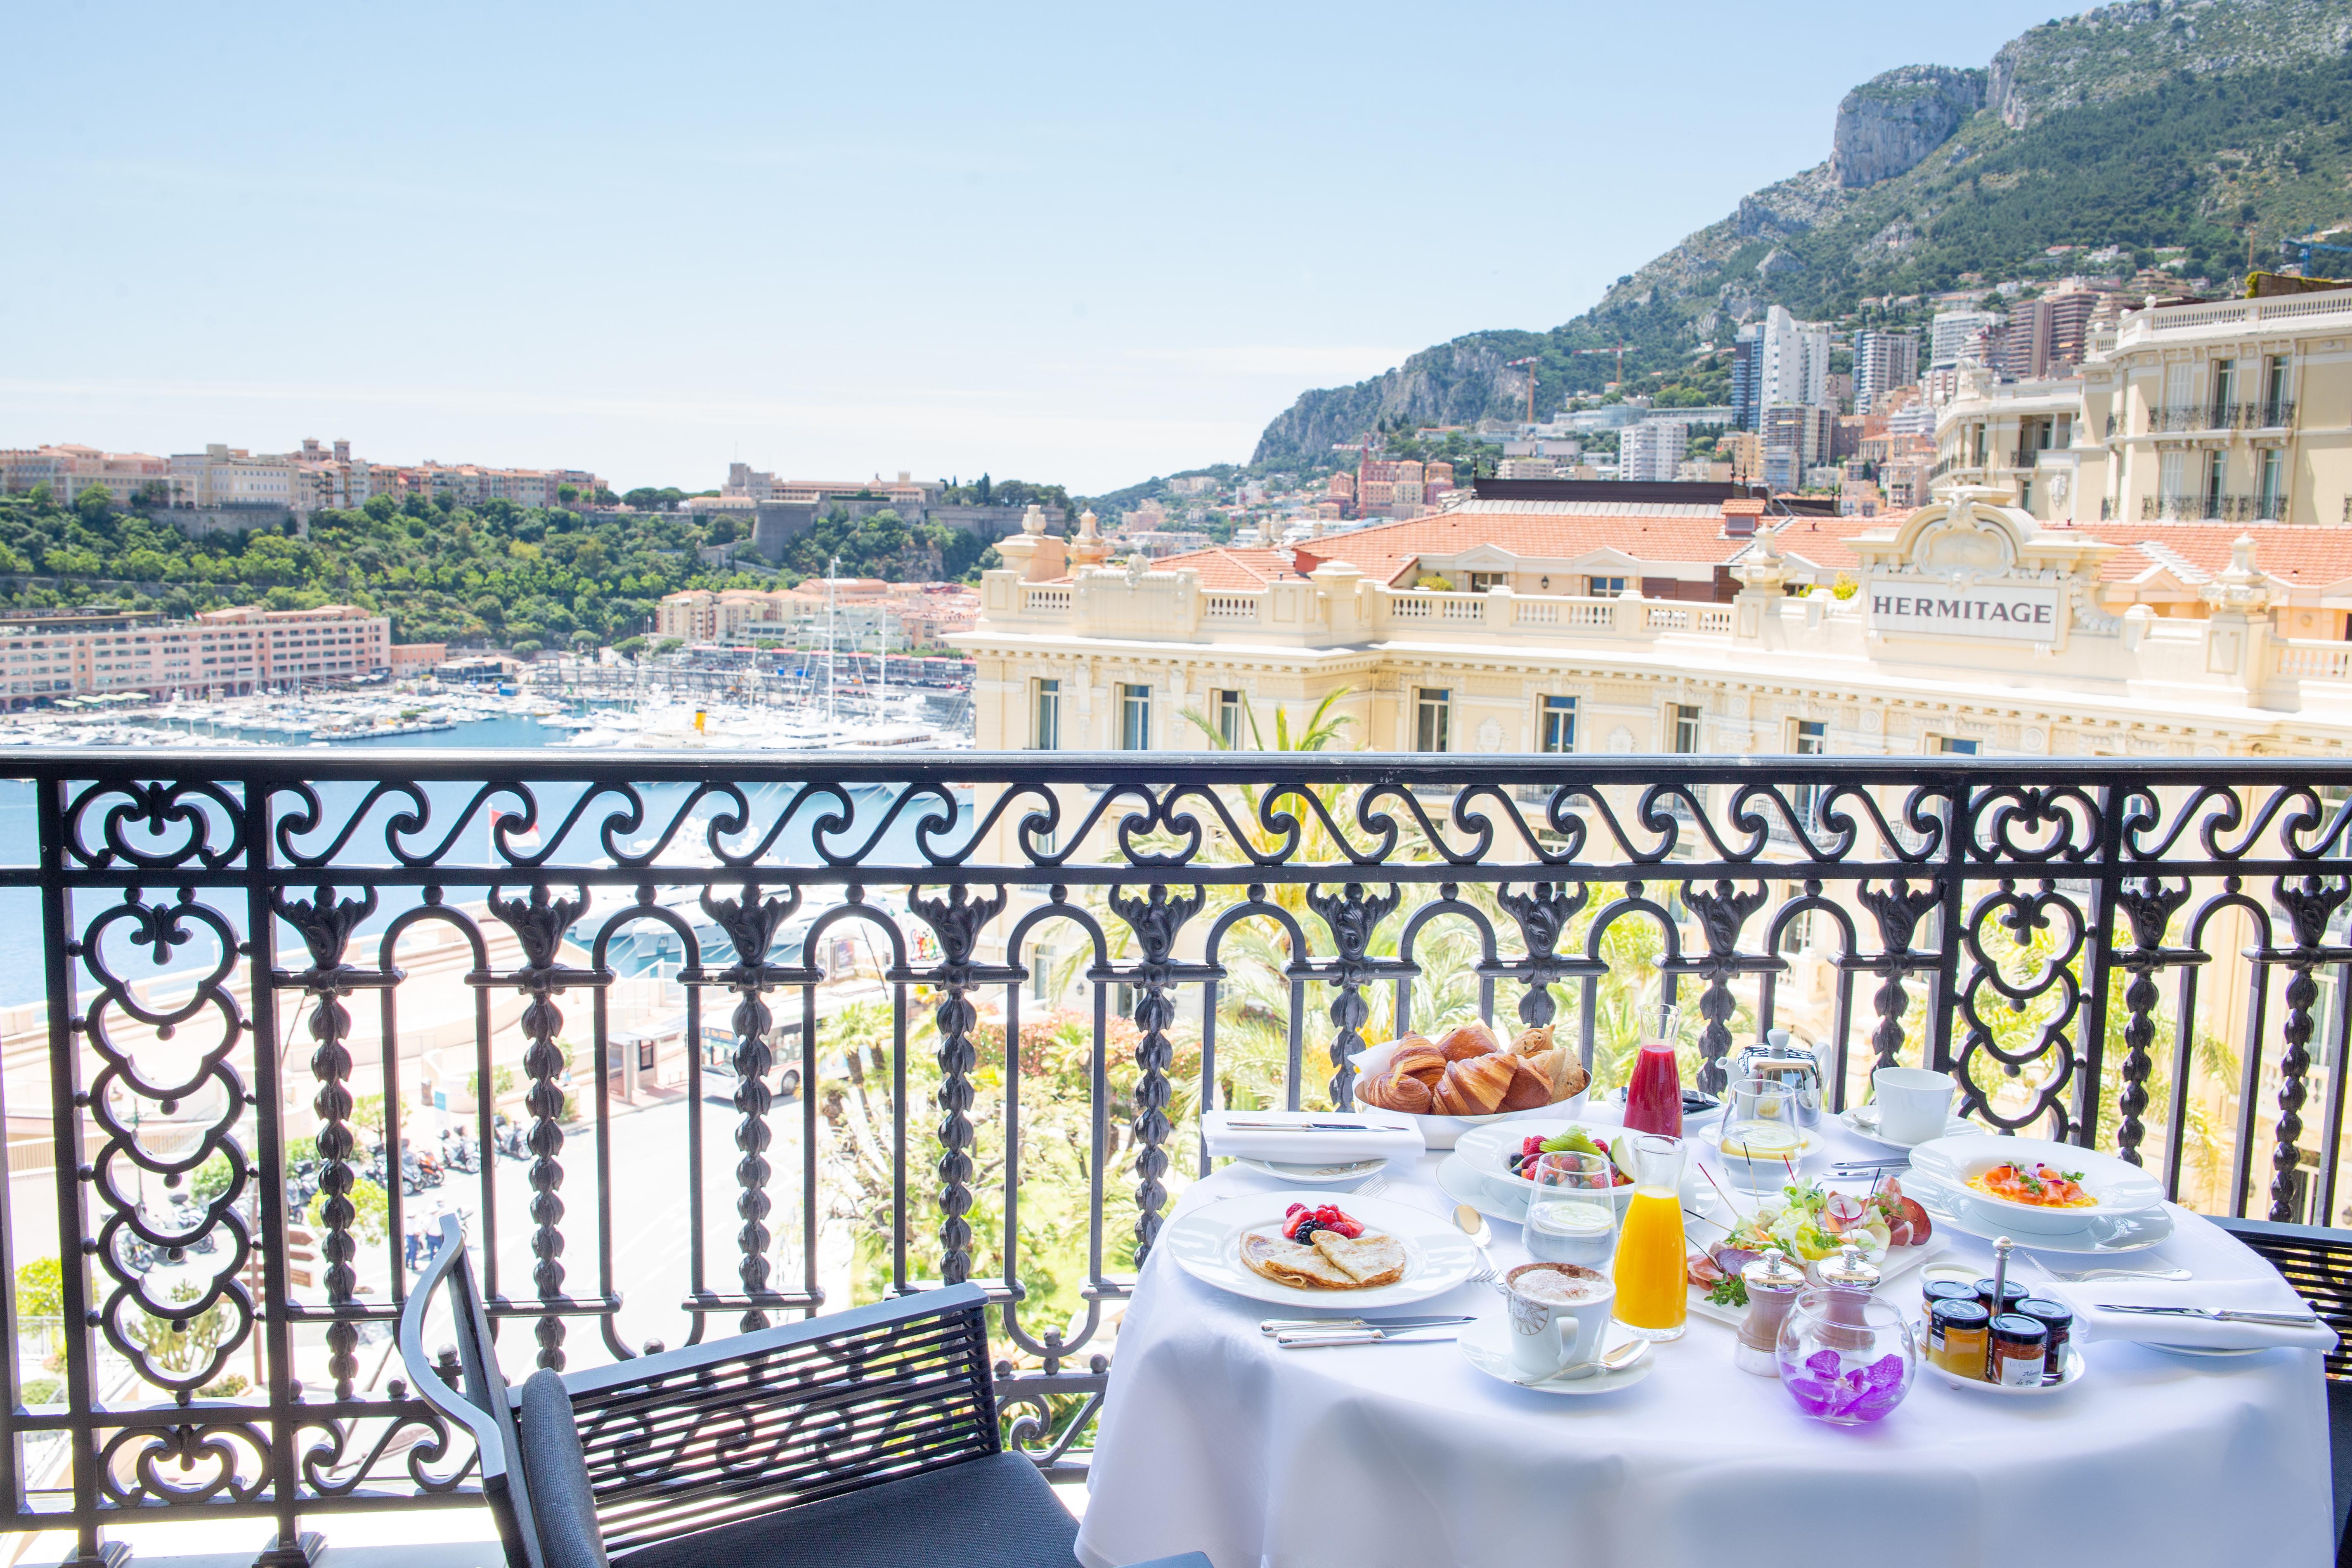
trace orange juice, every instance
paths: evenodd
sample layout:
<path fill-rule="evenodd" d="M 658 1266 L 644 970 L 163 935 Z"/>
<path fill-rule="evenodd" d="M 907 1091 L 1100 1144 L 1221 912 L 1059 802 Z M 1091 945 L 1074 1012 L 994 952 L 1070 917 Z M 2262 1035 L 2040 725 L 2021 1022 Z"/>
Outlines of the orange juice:
<path fill-rule="evenodd" d="M 1684 1218 L 1677 1189 L 1666 1186 L 1636 1185 L 1623 1216 L 1613 1269 L 1616 1291 L 1615 1316 L 1619 1321 L 1652 1339 L 1672 1339 L 1683 1333 L 1686 1318 L 1686 1297 Z"/>

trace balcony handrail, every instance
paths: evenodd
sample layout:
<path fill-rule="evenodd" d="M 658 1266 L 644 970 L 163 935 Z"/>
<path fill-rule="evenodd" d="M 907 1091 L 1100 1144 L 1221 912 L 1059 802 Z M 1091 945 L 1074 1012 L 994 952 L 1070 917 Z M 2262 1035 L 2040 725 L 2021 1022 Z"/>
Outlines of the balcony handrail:
<path fill-rule="evenodd" d="M 37 906 L 47 1023 L 10 1115 L 44 1121 L 56 1148 L 90 1151 L 0 1185 L 5 1234 L 62 1230 L 60 1397 L 9 1415 L 15 1438 L 62 1465 L 62 1489 L 16 1489 L 1 1528 L 98 1531 L 117 1521 L 266 1515 L 289 1542 L 305 1523 L 358 1509 L 474 1504 L 465 1439 L 410 1389 L 366 1386 L 362 1342 L 398 1313 L 406 1195 L 386 1172 L 383 1240 L 348 1203 L 365 1164 L 355 1099 L 382 1086 L 383 1139 L 429 1138 L 404 1037 L 428 981 L 410 932 L 451 933 L 469 1044 L 431 1070 L 445 1088 L 474 1071 L 478 1137 L 513 1071 L 521 1169 L 450 1179 L 478 1201 L 474 1237 L 507 1372 L 604 1359 L 845 1305 L 821 1273 L 822 1238 L 842 1239 L 865 1294 L 985 1281 L 1009 1441 L 1059 1475 L 1083 1469 L 1085 1426 L 1106 1384 L 1104 1306 L 1126 1296 L 1183 1181 L 1207 1164 L 1187 1109 L 1234 1087 L 1265 1103 L 1349 1105 L 1372 1001 L 1402 1032 L 1455 993 L 1506 1032 L 1543 1026 L 1606 1070 L 1629 1006 L 1684 999 L 1702 1088 L 1720 1088 L 1736 1038 L 1789 1022 L 1819 1040 L 1835 1110 L 1884 1062 L 1923 1059 L 1957 1074 L 1971 1117 L 2127 1152 L 2184 1202 L 2294 1221 L 2338 1218 L 2345 1089 L 2318 998 L 2352 971 L 2352 762 L 2053 756 L 2027 739 L 2018 758 L 1149 752 L 25 751 L 6 769 L 34 785 L 34 841 L 0 879 Z M 612 1056 L 630 1007 L 666 1003 L 679 992 L 686 1053 L 668 1121 L 618 1117 L 637 1058 Z M 131 938 L 218 954 L 142 993 Z M 1623 922 L 1655 927 L 1654 991 L 1608 962 Z M 221 1184 L 174 1219 L 163 1181 L 218 1157 Z M 646 1253 L 619 1211 L 640 1199 L 685 1207 Z M 198 1429 L 236 1484 L 185 1478 L 171 1456 Z M 845 991 L 828 968 L 847 931 L 870 938 L 872 969 Z M 125 1292 L 190 1279 L 207 1295 L 140 1314 Z M 1023 1227 L 1037 1205 L 1085 1217 L 1066 1243 Z M 638 933 L 658 933 L 678 956 L 650 977 L 631 966 Z M 15 1388 L 36 1368 L 16 1336 L 0 1336 Z M 1707 622 L 1727 607 L 1632 600 Z"/>

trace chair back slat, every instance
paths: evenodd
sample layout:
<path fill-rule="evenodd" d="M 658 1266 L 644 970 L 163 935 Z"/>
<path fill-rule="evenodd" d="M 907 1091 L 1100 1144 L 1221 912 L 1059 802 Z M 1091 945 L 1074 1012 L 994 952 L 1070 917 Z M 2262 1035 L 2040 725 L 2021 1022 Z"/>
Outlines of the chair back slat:
<path fill-rule="evenodd" d="M 2337 1347 L 2325 1357 L 2326 1375 L 2332 1379 L 2352 1379 L 2352 1232 L 2267 1221 L 2216 1217 L 2215 1222 L 2269 1261 L 2339 1336 Z"/>
<path fill-rule="evenodd" d="M 568 1378 L 607 1551 L 616 1555 L 646 1543 L 761 1515 L 1000 1451 L 981 1291 L 963 1287 L 743 1336 L 739 1352 L 719 1362 L 707 1359 L 728 1341 Z M 662 1365 L 689 1356 L 697 1364 Z"/>
<path fill-rule="evenodd" d="M 441 1223 L 441 1247 L 415 1285 L 404 1306 L 398 1332 L 404 1368 L 421 1397 L 472 1431 L 478 1451 L 485 1500 L 491 1508 L 509 1568 L 545 1568 L 522 1467 L 513 1458 L 520 1453 L 509 1389 L 498 1365 L 489 1324 L 456 1215 L 445 1215 Z M 461 1372 L 462 1394 L 450 1392 L 425 1352 L 422 1331 L 433 1295 L 446 1285 Z"/>

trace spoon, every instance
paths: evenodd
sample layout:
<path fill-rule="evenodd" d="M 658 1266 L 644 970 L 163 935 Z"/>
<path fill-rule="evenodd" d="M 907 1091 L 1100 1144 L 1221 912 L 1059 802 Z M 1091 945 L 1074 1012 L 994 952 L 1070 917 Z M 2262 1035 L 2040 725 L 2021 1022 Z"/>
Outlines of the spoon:
<path fill-rule="evenodd" d="M 1650 1347 L 1648 1341 L 1636 1338 L 1603 1353 L 1596 1362 L 1573 1368 L 1566 1368 L 1533 1381 L 1528 1386 L 1557 1380 L 1576 1380 L 1596 1374 L 1595 1367 L 1601 1373 L 1613 1372 L 1631 1366 Z"/>
<path fill-rule="evenodd" d="M 1490 1285 L 1499 1292 L 1507 1294 L 1507 1288 L 1499 1279 L 1488 1248 L 1493 1238 L 1491 1228 L 1486 1219 L 1474 1205 L 1465 1203 L 1457 1205 L 1453 1217 L 1457 1226 L 1466 1235 L 1481 1258 L 1482 1268 L 1476 1281 Z"/>

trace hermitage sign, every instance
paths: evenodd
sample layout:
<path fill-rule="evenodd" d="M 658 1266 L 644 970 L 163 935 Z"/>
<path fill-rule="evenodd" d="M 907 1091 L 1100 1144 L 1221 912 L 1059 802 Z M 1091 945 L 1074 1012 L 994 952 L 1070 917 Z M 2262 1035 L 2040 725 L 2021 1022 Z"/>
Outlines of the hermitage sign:
<path fill-rule="evenodd" d="M 1870 615 L 1874 629 L 1881 633 L 1950 635 L 2043 643 L 2055 642 L 2060 627 L 2063 588 L 2053 585 L 2001 583 L 1939 584 L 1931 579 L 1880 578 L 1868 589 Z"/>

